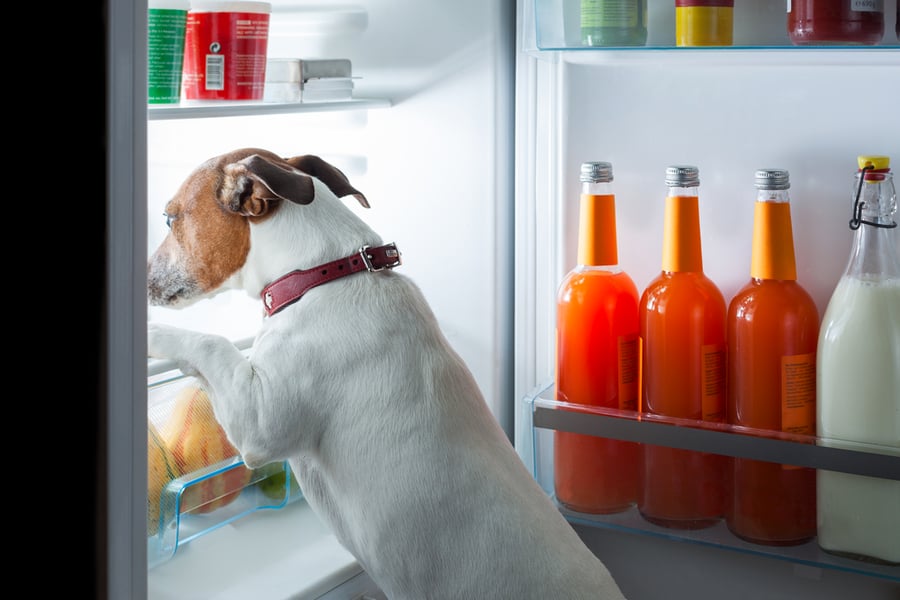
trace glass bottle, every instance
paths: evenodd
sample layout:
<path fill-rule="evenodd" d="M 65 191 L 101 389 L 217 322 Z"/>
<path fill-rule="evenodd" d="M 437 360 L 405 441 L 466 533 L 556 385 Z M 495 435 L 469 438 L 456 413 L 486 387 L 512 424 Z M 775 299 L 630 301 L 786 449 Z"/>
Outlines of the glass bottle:
<path fill-rule="evenodd" d="M 839 45 L 855 44 L 868 45 L 878 44 L 882 40 L 884 33 L 884 11 L 883 0 L 787 0 L 787 30 L 792 43 L 796 45 L 834 44 Z"/>
<path fill-rule="evenodd" d="M 721 290 L 703 273 L 699 216 L 699 171 L 695 166 L 672 166 L 665 171 L 668 190 L 665 207 L 662 261 L 662 271 L 646 288 L 641 296 L 639 320 L 643 346 L 643 411 L 650 414 L 717 423 L 725 421 L 726 340 L 725 336 L 726 306 Z M 723 514 L 726 460 L 724 456 L 644 444 L 642 482 L 638 505 L 642 517 L 653 523 L 672 528 L 695 529 L 714 525 Z"/>
<path fill-rule="evenodd" d="M 638 411 L 640 364 L 638 316 L 638 291 L 630 276 L 618 266 L 614 194 L 612 190 L 612 166 L 606 162 L 588 162 L 582 164 L 577 266 L 568 273 L 559 287 L 557 301 L 557 364 L 556 397 L 560 401 L 632 411 Z M 558 501 L 572 510 L 589 513 L 609 513 L 622 511 L 635 504 L 639 479 L 639 444 L 632 442 L 615 441 L 587 435 L 557 432 L 554 439 L 555 489 Z"/>
<path fill-rule="evenodd" d="M 855 443 L 875 444 L 866 450 L 900 457 L 900 237 L 895 219 L 897 200 L 888 156 L 860 156 L 853 193 L 855 201 L 850 226 L 855 232 L 849 261 L 829 301 L 820 331 L 817 359 L 817 428 L 820 445 L 858 449 Z M 818 545 L 827 552 L 879 562 L 900 564 L 900 481 L 874 478 L 819 469 L 817 480 Z"/>
<path fill-rule="evenodd" d="M 646 44 L 647 36 L 647 0 L 581 0 L 580 24 L 582 44 L 586 46 L 642 46 Z"/>
<path fill-rule="evenodd" d="M 762 169 L 755 172 L 756 196 L 750 272 L 751 279 L 731 300 L 727 314 L 728 366 L 728 422 L 733 425 L 813 436 L 815 432 L 815 385 L 816 351 L 820 322 L 816 302 L 797 281 L 790 206 L 788 170 Z M 757 544 L 776 545 L 800 544 L 813 538 L 816 531 L 816 473 L 814 469 L 748 459 L 734 458 L 732 484 L 726 515 L 727 526 L 737 536 Z"/>
<path fill-rule="evenodd" d="M 731 46 L 733 39 L 733 22 L 734 0 L 675 0 L 675 12 L 676 46 Z"/>

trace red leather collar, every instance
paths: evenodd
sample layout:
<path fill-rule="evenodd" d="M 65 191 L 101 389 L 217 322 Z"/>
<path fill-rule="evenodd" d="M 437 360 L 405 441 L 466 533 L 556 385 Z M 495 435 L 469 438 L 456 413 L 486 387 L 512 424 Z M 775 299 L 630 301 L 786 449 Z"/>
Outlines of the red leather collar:
<path fill-rule="evenodd" d="M 393 268 L 401 264 L 400 253 L 395 244 L 391 243 L 378 247 L 362 246 L 358 252 L 346 257 L 329 262 L 310 269 L 292 271 L 269 284 L 261 292 L 264 308 L 267 316 L 271 316 L 286 306 L 298 300 L 312 288 L 347 275 L 362 271 L 374 272 Z"/>

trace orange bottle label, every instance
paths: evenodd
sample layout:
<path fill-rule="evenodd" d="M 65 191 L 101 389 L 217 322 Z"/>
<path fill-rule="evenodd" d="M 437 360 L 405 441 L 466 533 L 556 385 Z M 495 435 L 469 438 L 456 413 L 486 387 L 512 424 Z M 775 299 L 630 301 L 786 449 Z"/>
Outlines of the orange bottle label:
<path fill-rule="evenodd" d="M 618 264 L 615 210 L 615 195 L 600 195 L 582 194 L 580 203 L 579 232 L 579 244 L 577 258 L 577 264 L 601 266 Z"/>
<path fill-rule="evenodd" d="M 787 432 L 808 435 L 815 434 L 816 409 L 815 405 L 816 391 L 816 360 L 815 353 L 782 357 L 781 365 L 782 431 Z M 797 470 L 803 467 L 784 464 L 782 470 Z"/>
<path fill-rule="evenodd" d="M 808 435 L 814 434 L 816 414 L 815 402 L 816 398 L 816 357 L 814 352 L 800 355 L 782 357 L 781 364 L 782 431 L 787 432 Z"/>
<path fill-rule="evenodd" d="M 617 341 L 618 349 L 618 386 L 619 410 L 639 411 L 639 403 L 641 376 L 641 339 L 638 334 L 624 336 L 620 336 Z"/>
<path fill-rule="evenodd" d="M 797 280 L 790 208 L 790 204 L 785 202 L 764 202 L 756 201 L 755 206 L 751 267 L 750 273 L 752 277 L 759 279 L 784 280 Z"/>
<path fill-rule="evenodd" d="M 726 349 L 723 345 L 712 344 L 714 345 L 704 345 L 702 349 L 702 417 L 703 421 L 724 422 L 725 412 Z"/>
<path fill-rule="evenodd" d="M 666 200 L 666 204 L 664 216 L 664 241 L 662 257 L 662 270 L 669 272 L 701 272 L 703 268 L 699 224 L 699 200 L 697 196 L 668 196 Z"/>

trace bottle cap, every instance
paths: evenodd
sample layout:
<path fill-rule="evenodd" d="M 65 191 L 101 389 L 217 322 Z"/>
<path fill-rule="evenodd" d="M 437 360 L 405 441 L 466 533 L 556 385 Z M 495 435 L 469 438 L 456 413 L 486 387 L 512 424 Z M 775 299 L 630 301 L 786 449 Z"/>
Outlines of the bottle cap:
<path fill-rule="evenodd" d="M 580 181 L 584 183 L 607 183 L 613 181 L 612 166 L 610 162 L 584 162 L 581 166 L 581 170 Z"/>
<path fill-rule="evenodd" d="M 888 156 L 872 155 L 860 155 L 858 158 L 858 165 L 859 169 L 863 169 L 865 167 L 870 166 L 877 170 L 889 169 L 890 165 L 890 159 Z"/>
<path fill-rule="evenodd" d="M 666 185 L 670 187 L 690 187 L 699 186 L 699 170 L 696 166 L 679 165 L 671 166 L 666 169 Z"/>
<path fill-rule="evenodd" d="M 755 172 L 755 185 L 757 189 L 766 190 L 785 190 L 790 188 L 789 171 L 784 169 L 777 169 L 771 168 L 769 169 L 760 169 Z"/>

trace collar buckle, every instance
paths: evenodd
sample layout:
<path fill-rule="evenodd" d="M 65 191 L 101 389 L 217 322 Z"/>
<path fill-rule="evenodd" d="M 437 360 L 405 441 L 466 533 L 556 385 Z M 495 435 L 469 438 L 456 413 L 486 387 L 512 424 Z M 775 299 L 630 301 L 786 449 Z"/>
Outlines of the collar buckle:
<path fill-rule="evenodd" d="M 358 252 L 366 267 L 369 272 L 377 272 L 387 269 L 391 269 L 401 264 L 400 252 L 393 243 L 383 246 L 379 248 L 382 252 L 385 259 L 377 264 L 374 263 L 376 256 L 369 252 L 371 245 L 363 245 Z"/>

